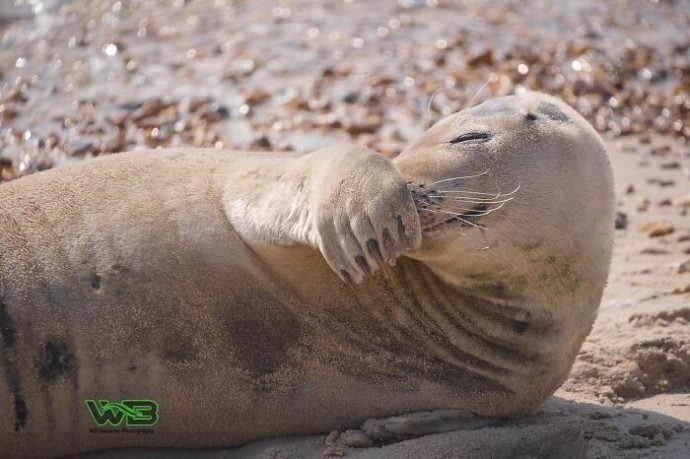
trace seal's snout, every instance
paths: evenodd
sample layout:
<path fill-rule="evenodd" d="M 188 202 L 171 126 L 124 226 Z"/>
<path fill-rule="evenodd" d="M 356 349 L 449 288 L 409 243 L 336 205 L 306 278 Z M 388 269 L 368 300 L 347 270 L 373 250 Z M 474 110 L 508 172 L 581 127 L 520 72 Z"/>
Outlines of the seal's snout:
<path fill-rule="evenodd" d="M 422 231 L 427 234 L 457 226 L 469 229 L 486 230 L 484 217 L 499 210 L 508 202 L 512 200 L 519 187 L 509 192 L 502 192 L 500 187 L 493 185 L 489 190 L 486 186 L 485 176 L 491 176 L 488 170 L 482 173 L 474 175 L 452 177 L 427 184 L 421 183 L 407 182 L 419 215 Z"/>

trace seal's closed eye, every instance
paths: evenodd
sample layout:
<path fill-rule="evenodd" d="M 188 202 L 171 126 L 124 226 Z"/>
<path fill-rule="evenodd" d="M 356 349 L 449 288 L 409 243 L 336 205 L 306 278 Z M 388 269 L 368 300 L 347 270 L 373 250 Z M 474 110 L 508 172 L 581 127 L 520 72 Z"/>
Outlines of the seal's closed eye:
<path fill-rule="evenodd" d="M 456 137 L 450 141 L 451 144 L 455 144 L 468 141 L 477 140 L 487 140 L 491 137 L 490 134 L 481 132 L 470 132 L 461 134 Z"/>

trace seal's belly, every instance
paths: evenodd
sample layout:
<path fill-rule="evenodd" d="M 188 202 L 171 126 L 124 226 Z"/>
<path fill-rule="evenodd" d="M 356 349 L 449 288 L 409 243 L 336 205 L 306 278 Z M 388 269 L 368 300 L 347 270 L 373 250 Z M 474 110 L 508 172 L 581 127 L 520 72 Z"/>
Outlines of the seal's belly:
<path fill-rule="evenodd" d="M 60 425 L 57 435 L 89 442 L 88 429 L 93 424 L 83 405 L 86 399 L 155 399 L 162 412 L 157 436 L 145 439 L 147 445 L 186 446 L 231 445 L 269 436 L 312 433 L 353 426 L 369 418 L 427 409 L 458 408 L 489 415 L 493 406 L 502 406 L 515 394 L 507 379 L 505 365 L 497 365 L 461 339 L 462 318 L 436 316 L 424 309 L 432 295 L 418 284 L 426 281 L 421 272 L 411 272 L 413 261 L 402 262 L 391 284 L 380 279 L 351 290 L 321 260 L 290 262 L 279 271 L 239 238 L 222 214 L 201 193 L 168 202 L 155 190 L 126 199 L 107 194 L 75 205 L 33 201 L 31 193 L 18 194 L 3 186 L 5 210 L 0 219 L 4 237 L 0 243 L 2 300 L 16 334 L 4 375 L 2 402 L 16 407 L 2 419 L 7 432 L 18 422 L 40 440 L 49 426 Z M 302 284 L 321 283 L 330 288 L 296 289 L 285 272 Z M 69 195 L 64 200 L 75 203 L 79 196 Z M 450 333 L 441 324 L 457 329 Z"/>
<path fill-rule="evenodd" d="M 467 394 L 472 394 L 472 404 L 485 405 L 489 397 L 508 397 L 511 392 L 473 369 L 472 365 L 459 366 L 435 354 L 429 344 L 440 338 L 414 322 L 418 313 L 408 307 L 391 288 L 376 283 L 357 292 L 337 288 L 331 302 L 310 298 L 291 290 L 277 274 L 222 225 L 207 225 L 201 237 L 180 237 L 179 233 L 123 232 L 116 236 L 126 238 L 127 245 L 77 232 L 72 237 L 48 244 L 31 231 L 31 223 L 20 218 L 4 218 L 5 229 L 17 239 L 2 248 L 3 256 L 14 261 L 2 265 L 3 297 L 18 333 L 16 361 L 41 361 L 39 366 L 25 366 L 18 372 L 19 390 L 27 405 L 26 429 L 38 430 L 59 422 L 65 432 L 87 432 L 92 422 L 83 408 L 84 399 L 154 399 L 169 420 L 160 422 L 160 435 L 146 444 L 174 445 L 181 432 L 186 432 L 179 446 L 189 445 L 191 435 L 197 445 L 234 444 L 268 436 L 313 433 L 334 428 L 350 427 L 366 419 L 418 410 L 468 406 Z M 189 427 L 202 413 L 207 425 Z M 52 396 L 40 398 L 41 387 L 48 387 Z M 207 250 L 209 240 L 219 241 L 212 253 Z M 40 418 L 33 413 L 52 412 L 52 417 Z M 315 267 L 316 272 L 334 276 L 329 270 Z M 39 255 L 44 245 L 54 251 Z"/>

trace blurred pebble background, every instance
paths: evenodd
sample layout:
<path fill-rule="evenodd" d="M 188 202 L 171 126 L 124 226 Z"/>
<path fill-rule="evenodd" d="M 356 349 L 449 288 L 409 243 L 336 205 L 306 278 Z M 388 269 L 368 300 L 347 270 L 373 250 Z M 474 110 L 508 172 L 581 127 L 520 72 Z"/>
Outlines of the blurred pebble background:
<path fill-rule="evenodd" d="M 408 0 L 390 1 L 340 0 L 317 1 L 303 0 L 0 0 L 0 182 L 75 159 L 128 150 L 185 145 L 238 149 L 306 151 L 338 142 L 355 142 L 394 156 L 439 118 L 490 97 L 536 89 L 559 96 L 579 110 L 600 131 L 612 136 L 639 134 L 639 143 L 649 143 L 655 134 L 678 137 L 686 146 L 690 135 L 690 0 L 643 0 L 517 1 Z"/>

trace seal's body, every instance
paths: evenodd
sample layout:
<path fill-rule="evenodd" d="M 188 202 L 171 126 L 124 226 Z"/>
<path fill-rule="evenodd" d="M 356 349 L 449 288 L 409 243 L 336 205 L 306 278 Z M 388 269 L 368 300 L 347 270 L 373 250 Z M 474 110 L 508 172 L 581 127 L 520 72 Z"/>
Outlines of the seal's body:
<path fill-rule="evenodd" d="M 482 417 L 522 416 L 543 401 L 565 379 L 580 345 L 591 328 L 609 267 L 613 224 L 613 196 L 610 167 L 598 135 L 572 109 L 544 95 L 530 94 L 522 97 L 496 99 L 439 123 L 392 162 L 360 147 L 342 146 L 302 155 L 223 152 L 186 149 L 114 155 L 16 180 L 0 187 L 0 448 L 7 457 L 46 457 L 120 446 L 229 447 L 260 438 L 321 432 L 355 426 L 368 418 L 432 409 L 456 409 Z M 111 401 L 152 399 L 158 403 L 160 418 L 150 434 L 99 434 L 85 406 L 86 399 Z"/>

